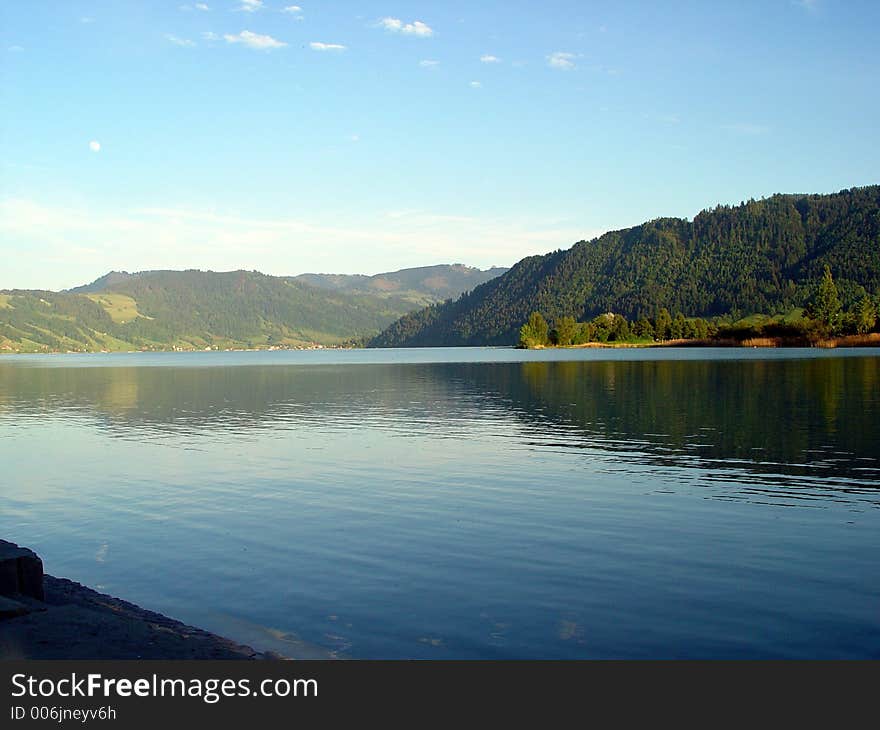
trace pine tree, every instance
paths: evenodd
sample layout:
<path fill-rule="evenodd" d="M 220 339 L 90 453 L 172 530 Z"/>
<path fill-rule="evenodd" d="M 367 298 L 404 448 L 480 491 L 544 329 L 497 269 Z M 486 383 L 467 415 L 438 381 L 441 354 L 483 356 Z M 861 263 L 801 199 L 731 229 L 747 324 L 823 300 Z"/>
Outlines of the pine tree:
<path fill-rule="evenodd" d="M 829 265 L 825 265 L 823 277 L 819 284 L 814 301 L 811 308 L 813 317 L 827 327 L 830 333 L 835 333 L 839 326 L 842 307 L 837 288 L 834 282 Z"/>
<path fill-rule="evenodd" d="M 865 295 L 859 304 L 856 314 L 856 326 L 858 334 L 865 334 L 872 331 L 876 324 L 877 314 L 874 303 L 868 295 Z"/>
<path fill-rule="evenodd" d="M 654 329 L 650 322 L 646 317 L 642 316 L 633 326 L 632 329 L 633 334 L 637 337 L 653 337 L 654 333 Z"/>
<path fill-rule="evenodd" d="M 686 321 L 684 315 L 678 311 L 670 326 L 670 335 L 671 339 L 681 339 L 685 337 L 686 325 Z"/>
<path fill-rule="evenodd" d="M 660 310 L 655 318 L 654 328 L 656 340 L 664 340 L 669 337 L 672 320 L 671 316 L 668 310 L 665 307 L 660 309 Z"/>

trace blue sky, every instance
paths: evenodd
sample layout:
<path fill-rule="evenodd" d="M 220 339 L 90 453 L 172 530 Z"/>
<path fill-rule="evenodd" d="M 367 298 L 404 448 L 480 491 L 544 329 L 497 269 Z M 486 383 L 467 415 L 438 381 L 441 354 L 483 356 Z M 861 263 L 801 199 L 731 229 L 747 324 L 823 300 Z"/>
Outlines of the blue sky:
<path fill-rule="evenodd" d="M 308 272 L 368 273 L 442 262 L 509 266 L 524 256 L 569 247 L 575 241 L 662 215 L 692 217 L 702 208 L 780 192 L 826 192 L 879 182 L 880 3 L 774 0 L 755 2 L 350 2 L 267 0 L 28 2 L 4 1 L 0 8 L 0 288 L 65 288 L 91 280 L 111 269 L 139 270 L 152 268 L 255 269 L 278 275 Z"/>

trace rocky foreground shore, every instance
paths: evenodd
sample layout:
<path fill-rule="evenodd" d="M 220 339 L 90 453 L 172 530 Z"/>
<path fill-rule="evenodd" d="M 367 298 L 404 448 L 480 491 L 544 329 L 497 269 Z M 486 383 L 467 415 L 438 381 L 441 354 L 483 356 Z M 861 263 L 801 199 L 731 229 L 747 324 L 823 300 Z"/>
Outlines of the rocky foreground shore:
<path fill-rule="evenodd" d="M 34 552 L 10 542 L 0 540 L 0 660 L 35 659 L 145 660 L 150 659 L 230 659 L 243 660 L 284 658 L 277 655 L 260 653 L 251 648 L 110 596 L 102 594 L 72 581 L 44 574 L 42 561 Z"/>

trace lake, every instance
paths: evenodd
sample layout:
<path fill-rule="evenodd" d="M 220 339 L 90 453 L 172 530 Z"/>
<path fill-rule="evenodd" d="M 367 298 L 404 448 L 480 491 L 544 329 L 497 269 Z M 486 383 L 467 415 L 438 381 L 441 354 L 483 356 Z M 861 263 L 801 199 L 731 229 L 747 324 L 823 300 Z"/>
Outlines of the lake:
<path fill-rule="evenodd" d="M 252 645 L 297 657 L 410 658 L 880 658 L 880 361 L 877 350 L 652 349 L 519 351 L 510 348 L 0 356 L 0 537 L 34 548 L 48 571 Z"/>

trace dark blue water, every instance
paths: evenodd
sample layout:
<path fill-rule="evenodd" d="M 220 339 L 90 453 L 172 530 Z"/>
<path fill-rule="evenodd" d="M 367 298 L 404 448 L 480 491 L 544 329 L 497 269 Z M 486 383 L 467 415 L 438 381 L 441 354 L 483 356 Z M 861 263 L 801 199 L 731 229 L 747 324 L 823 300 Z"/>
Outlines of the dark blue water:
<path fill-rule="evenodd" d="M 31 546 L 41 554 L 48 570 L 261 648 L 301 657 L 438 658 L 880 657 L 880 360 L 873 351 L 749 350 L 599 350 L 533 352 L 471 349 L 451 350 L 0 357 L 0 537 Z"/>

